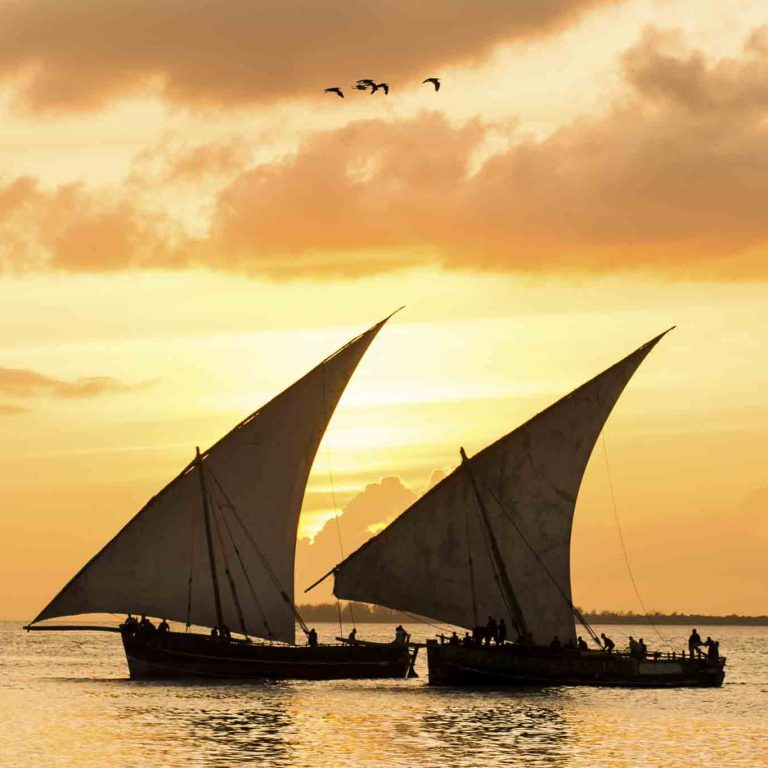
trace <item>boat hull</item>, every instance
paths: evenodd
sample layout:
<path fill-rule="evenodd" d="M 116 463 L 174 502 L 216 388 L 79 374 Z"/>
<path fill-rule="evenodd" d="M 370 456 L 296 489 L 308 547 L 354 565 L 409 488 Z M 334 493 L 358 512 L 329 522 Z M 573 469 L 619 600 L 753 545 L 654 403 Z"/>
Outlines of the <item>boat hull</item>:
<path fill-rule="evenodd" d="M 716 660 L 680 658 L 637 659 L 624 654 L 609 654 L 599 651 L 589 651 L 581 653 L 554 653 L 545 648 L 526 648 L 513 645 L 473 647 L 456 646 L 430 641 L 426 644 L 430 686 L 477 686 L 574 685 L 651 688 L 676 687 L 719 687 L 723 684 L 725 659 Z"/>
<path fill-rule="evenodd" d="M 320 645 L 313 647 L 265 644 L 236 641 L 215 640 L 201 634 L 153 631 L 141 632 L 124 629 L 121 633 L 131 678 L 175 678 L 194 677 L 238 679 L 301 679 L 312 680 L 390 678 L 405 678 L 412 669 L 416 651 L 396 644 L 362 645 Z"/>

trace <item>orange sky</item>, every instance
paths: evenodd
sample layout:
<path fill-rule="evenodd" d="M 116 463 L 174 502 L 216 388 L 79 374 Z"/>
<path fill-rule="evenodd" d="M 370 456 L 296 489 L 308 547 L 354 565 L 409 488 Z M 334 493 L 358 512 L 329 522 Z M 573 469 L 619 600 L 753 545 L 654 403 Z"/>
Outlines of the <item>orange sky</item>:
<path fill-rule="evenodd" d="M 361 329 L 406 303 L 373 345 L 343 399 L 317 459 L 305 502 L 298 587 L 324 572 L 336 560 L 328 528 L 309 544 L 336 509 L 347 507 L 341 530 L 348 550 L 425 489 L 433 472 L 454 466 L 460 444 L 476 451 L 671 324 L 679 325 L 642 366 L 609 422 L 605 438 L 617 505 L 634 572 L 647 606 L 663 610 L 766 613 L 768 351 L 768 19 L 759 0 L 591 0 L 392 3 L 290 2 L 271 4 L 122 0 L 100 5 L 64 0 L 0 1 L 0 316 L 4 319 L 0 355 L 0 618 L 29 618 L 136 511 L 188 461 L 196 444 L 206 445 Z M 573 545 L 574 593 L 583 607 L 638 609 L 619 546 L 602 443 L 588 469 L 579 503 Z M 390 96 L 353 93 L 347 85 L 366 76 L 389 80 Z M 348 87 L 345 101 L 321 92 L 329 84 Z M 444 78 L 439 94 L 420 81 L 433 74 Z"/>

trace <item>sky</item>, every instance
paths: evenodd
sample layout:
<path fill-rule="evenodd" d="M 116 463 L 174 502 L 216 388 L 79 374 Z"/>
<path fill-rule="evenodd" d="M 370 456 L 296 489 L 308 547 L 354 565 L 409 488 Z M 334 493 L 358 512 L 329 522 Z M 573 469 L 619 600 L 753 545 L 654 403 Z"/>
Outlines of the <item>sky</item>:
<path fill-rule="evenodd" d="M 29 619 L 157 491 L 206 446 L 361 330 L 405 304 L 380 333 L 349 385 L 318 454 L 305 498 L 298 548 L 297 587 L 304 587 L 340 559 L 337 513 L 342 549 L 349 552 L 458 463 L 459 445 L 475 452 L 668 327 L 677 326 L 645 361 L 620 401 L 588 465 L 577 508 L 572 554 L 574 600 L 585 609 L 641 610 L 620 548 L 620 529 L 643 603 L 650 610 L 766 615 L 768 512 L 768 17 L 763 0 L 489 0 L 432 2 L 207 0 L 0 0 L 0 493 L 0 619 Z M 365 76 L 390 83 L 390 95 L 353 92 L 349 84 Z M 439 92 L 421 80 L 441 77 Z M 323 91 L 341 85 L 345 99 Z"/>

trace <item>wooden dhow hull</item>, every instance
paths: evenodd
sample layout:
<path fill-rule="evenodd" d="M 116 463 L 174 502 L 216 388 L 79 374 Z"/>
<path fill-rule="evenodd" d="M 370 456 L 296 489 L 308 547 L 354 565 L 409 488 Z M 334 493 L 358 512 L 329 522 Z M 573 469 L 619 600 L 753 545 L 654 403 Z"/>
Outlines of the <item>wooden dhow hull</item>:
<path fill-rule="evenodd" d="M 131 678 L 214 678 L 243 680 L 250 679 L 291 679 L 314 680 L 390 678 L 406 678 L 412 669 L 417 650 L 393 644 L 293 646 L 289 645 L 253 643 L 236 640 L 221 640 L 194 633 L 143 631 L 122 628 L 121 634 Z"/>
<path fill-rule="evenodd" d="M 528 648 L 510 644 L 499 646 L 466 647 L 427 641 L 427 655 L 430 685 L 443 686 L 512 686 L 573 685 L 650 688 L 683 687 L 719 687 L 723 684 L 725 659 L 654 658 L 638 659 L 622 654 L 588 651 L 580 653 L 555 653 L 546 648 Z"/>

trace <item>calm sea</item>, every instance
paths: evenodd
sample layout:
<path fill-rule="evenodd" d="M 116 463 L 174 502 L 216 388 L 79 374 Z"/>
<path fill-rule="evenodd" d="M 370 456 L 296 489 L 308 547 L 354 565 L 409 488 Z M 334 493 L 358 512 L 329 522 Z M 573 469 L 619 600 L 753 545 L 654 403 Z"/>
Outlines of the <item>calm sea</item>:
<path fill-rule="evenodd" d="M 699 627 L 700 633 L 721 639 L 721 652 L 728 657 L 726 682 L 722 689 L 656 691 L 573 688 L 483 692 L 428 688 L 423 658 L 418 666 L 420 679 L 405 681 L 280 682 L 239 684 L 131 682 L 118 637 L 110 634 L 24 633 L 18 623 L 0 623 L 0 767 L 71 766 L 81 768 L 276 766 L 303 768 L 406 766 L 429 768 L 499 766 L 594 768 L 598 766 L 716 768 L 768 766 L 768 627 Z M 619 642 L 629 634 L 652 638 L 649 627 L 599 627 Z M 360 638 L 389 639 L 393 628 L 381 625 L 359 625 Z M 661 627 L 662 634 L 678 649 L 684 646 L 688 627 Z M 337 635 L 337 626 L 318 625 L 321 640 Z M 435 630 L 415 624 L 409 627 L 416 640 Z"/>

